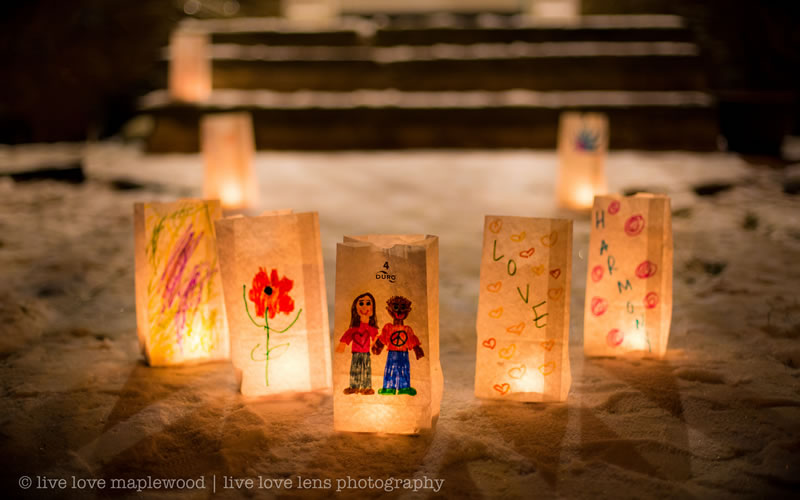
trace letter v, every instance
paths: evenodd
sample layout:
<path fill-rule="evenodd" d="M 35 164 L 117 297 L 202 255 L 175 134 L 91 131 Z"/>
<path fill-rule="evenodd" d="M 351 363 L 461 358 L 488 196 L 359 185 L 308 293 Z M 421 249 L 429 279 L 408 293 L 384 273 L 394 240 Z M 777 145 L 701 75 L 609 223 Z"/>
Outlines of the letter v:
<path fill-rule="evenodd" d="M 527 304 L 529 300 L 529 284 L 527 284 L 526 287 L 526 293 L 523 297 L 523 295 L 519 286 L 517 288 L 519 294 L 523 301 Z"/>

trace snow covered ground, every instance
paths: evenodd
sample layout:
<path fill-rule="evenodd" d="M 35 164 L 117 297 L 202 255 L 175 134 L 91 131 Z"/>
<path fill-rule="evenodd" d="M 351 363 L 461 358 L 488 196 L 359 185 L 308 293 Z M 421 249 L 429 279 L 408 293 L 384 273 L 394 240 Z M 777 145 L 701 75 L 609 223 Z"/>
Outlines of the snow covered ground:
<path fill-rule="evenodd" d="M 732 154 L 612 152 L 607 159 L 611 191 L 650 190 L 669 194 L 673 200 L 675 243 L 674 318 L 666 360 L 585 359 L 582 352 L 583 300 L 589 227 L 587 215 L 561 212 L 554 207 L 555 153 L 531 151 L 442 151 L 309 153 L 273 152 L 256 155 L 263 208 L 319 211 L 329 304 L 332 319 L 335 245 L 344 233 L 432 233 L 441 236 L 441 348 L 446 390 L 436 431 L 417 437 L 334 434 L 331 396 L 317 393 L 278 401 L 250 401 L 238 396 L 231 365 L 220 363 L 174 369 L 150 369 L 141 363 L 135 332 L 132 202 L 201 195 L 202 163 L 199 155 L 144 156 L 135 148 L 110 142 L 86 146 L 0 148 L 0 174 L 56 157 L 64 161 L 82 159 L 89 180 L 79 185 L 55 182 L 18 183 L 0 176 L 0 433 L 3 491 L 16 498 L 38 497 L 137 496 L 136 491 L 72 483 L 80 479 L 204 478 L 205 489 L 164 490 L 152 487 L 141 492 L 143 498 L 232 498 L 257 493 L 291 498 L 329 495 L 345 482 L 344 497 L 400 496 L 590 498 L 696 497 L 700 498 L 784 496 L 800 487 L 800 265 L 800 197 L 783 192 L 800 179 L 800 171 L 748 165 Z M 502 404 L 474 399 L 475 322 L 483 215 L 568 216 L 575 218 L 571 332 L 572 390 L 566 404 Z M 417 479 L 389 493 L 386 486 L 361 489 L 346 478 Z M 258 479 L 293 479 L 292 489 L 260 489 Z M 319 480 L 320 489 L 302 489 L 297 476 Z M 64 490 L 41 477 L 68 479 Z M 256 484 L 226 483 L 232 479 L 252 478 Z M 24 476 L 32 478 L 33 486 L 23 492 Z M 445 480 L 439 491 L 427 478 Z M 416 494 L 404 487 L 424 486 Z"/>

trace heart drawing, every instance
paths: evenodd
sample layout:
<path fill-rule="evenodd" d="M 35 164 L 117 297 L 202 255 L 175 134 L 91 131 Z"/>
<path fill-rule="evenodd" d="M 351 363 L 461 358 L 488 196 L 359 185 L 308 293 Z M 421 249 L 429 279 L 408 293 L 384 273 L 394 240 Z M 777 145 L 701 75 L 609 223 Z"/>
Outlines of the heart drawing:
<path fill-rule="evenodd" d="M 496 384 L 492 387 L 502 395 L 503 395 L 507 394 L 510 390 L 510 386 L 507 382 L 502 384 Z"/>
<path fill-rule="evenodd" d="M 492 283 L 487 286 L 487 290 L 494 293 L 499 292 L 502 286 L 502 282 L 498 281 L 499 282 Z"/>
<path fill-rule="evenodd" d="M 500 350 L 498 355 L 502 358 L 507 359 L 507 360 L 512 358 L 515 353 L 516 348 L 515 344 L 512 344 L 507 347 Z"/>
<path fill-rule="evenodd" d="M 554 231 L 547 235 L 542 236 L 540 241 L 544 246 L 549 248 L 556 244 L 558 240 L 558 233 Z"/>
<path fill-rule="evenodd" d="M 508 375 L 512 378 L 517 379 L 521 379 L 526 373 L 526 367 L 525 365 L 521 365 L 518 367 L 511 368 L 508 372 Z"/>
<path fill-rule="evenodd" d="M 522 332 L 525 328 L 525 324 L 524 322 L 520 322 L 520 323 L 509 327 L 508 326 L 506 330 L 511 333 L 517 334 L 518 335 L 522 333 Z"/>

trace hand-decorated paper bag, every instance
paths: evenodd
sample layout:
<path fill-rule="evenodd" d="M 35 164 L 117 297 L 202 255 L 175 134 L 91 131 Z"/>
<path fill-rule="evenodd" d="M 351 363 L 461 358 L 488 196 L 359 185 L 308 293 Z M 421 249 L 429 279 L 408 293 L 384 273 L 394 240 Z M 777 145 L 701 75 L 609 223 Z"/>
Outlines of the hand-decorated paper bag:
<path fill-rule="evenodd" d="M 331 388 L 330 339 L 318 216 L 316 212 L 295 214 L 277 213 L 254 217 L 232 217 L 216 221 L 218 243 L 227 318 L 231 339 L 231 358 L 243 395 L 257 396 Z"/>
<path fill-rule="evenodd" d="M 481 263 L 477 330 L 478 336 L 475 381 L 475 393 L 478 397 L 540 402 L 566 400 L 571 383 L 568 347 L 572 236 L 572 220 L 500 216 L 487 216 L 485 220 L 483 248 Z"/>
<path fill-rule="evenodd" d="M 337 247 L 336 276 L 334 382 L 334 427 L 341 431 L 413 434 L 432 427 L 439 413 L 443 387 L 443 381 L 439 358 L 438 237 L 418 235 L 372 235 L 345 238 Z"/>
<path fill-rule="evenodd" d="M 590 210 L 594 195 L 605 194 L 607 188 L 605 172 L 605 161 L 608 145 L 608 120 L 605 114 L 566 112 L 561 115 L 558 140 L 559 164 L 559 172 L 557 184 L 557 198 L 559 206 L 575 210 Z"/>
<path fill-rule="evenodd" d="M 672 297 L 673 249 L 670 203 L 669 198 L 662 195 L 638 194 L 632 197 L 600 196 L 595 198 L 591 216 L 591 227 L 584 321 L 584 349 L 587 356 L 611 356 L 634 352 L 662 357 L 666 351 L 671 321 Z"/>
<path fill-rule="evenodd" d="M 148 363 L 153 366 L 159 366 L 229 358 L 229 342 L 226 329 L 213 221 L 221 217 L 221 209 L 218 201 L 182 200 L 171 203 L 136 203 L 134 207 L 137 331 L 141 349 Z"/>

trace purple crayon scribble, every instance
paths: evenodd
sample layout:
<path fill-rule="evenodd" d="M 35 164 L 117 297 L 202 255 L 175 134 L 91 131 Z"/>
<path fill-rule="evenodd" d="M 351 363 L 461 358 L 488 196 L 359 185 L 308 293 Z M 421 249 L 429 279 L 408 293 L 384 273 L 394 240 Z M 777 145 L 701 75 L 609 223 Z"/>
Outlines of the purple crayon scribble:
<path fill-rule="evenodd" d="M 191 273 L 190 277 L 179 297 L 175 319 L 178 345 L 182 348 L 182 334 L 187 322 L 186 317 L 188 312 L 197 308 L 201 302 L 203 288 L 213 273 L 206 262 L 195 266 Z"/>
<path fill-rule="evenodd" d="M 196 234 L 191 223 L 177 243 L 168 260 L 161 278 L 161 283 L 164 287 L 162 296 L 164 300 L 161 310 L 162 314 L 167 308 L 171 308 L 177 297 L 178 301 L 175 321 L 177 342 L 182 351 L 183 332 L 187 322 L 187 313 L 197 307 L 200 302 L 203 288 L 214 273 L 209 267 L 207 263 L 198 264 L 192 270 L 187 279 L 184 279 L 187 264 L 203 237 L 203 233 Z"/>

